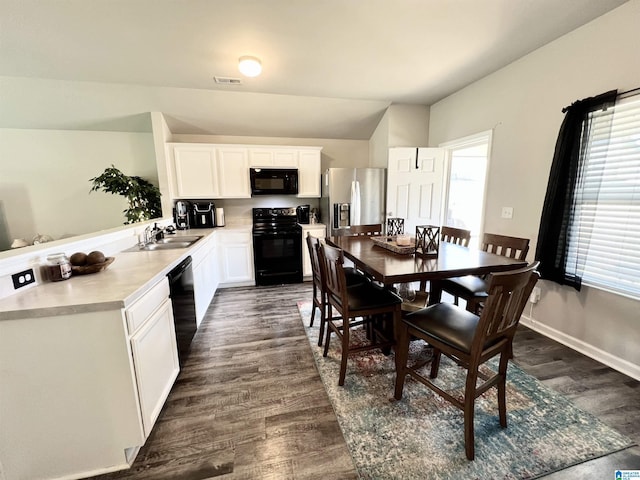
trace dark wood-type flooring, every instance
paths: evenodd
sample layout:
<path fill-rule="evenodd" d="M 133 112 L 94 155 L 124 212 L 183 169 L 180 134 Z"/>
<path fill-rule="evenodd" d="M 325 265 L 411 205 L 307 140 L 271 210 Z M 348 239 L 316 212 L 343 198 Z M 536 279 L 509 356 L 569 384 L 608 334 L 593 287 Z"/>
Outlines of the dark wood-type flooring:
<path fill-rule="evenodd" d="M 299 318 L 296 301 L 311 299 L 311 284 L 226 289 L 218 291 L 194 340 L 189 358 L 179 376 L 152 432 L 131 469 L 94 478 L 99 479 L 182 479 L 186 480 L 217 479 L 357 479 L 357 474 L 334 413 L 316 369 L 308 341 Z M 514 343 L 514 360 L 527 371 L 612 427 L 640 443 L 640 383 L 522 326 Z M 615 469 L 640 469 L 640 449 L 636 447 L 544 477 L 550 479 L 613 479 Z"/>

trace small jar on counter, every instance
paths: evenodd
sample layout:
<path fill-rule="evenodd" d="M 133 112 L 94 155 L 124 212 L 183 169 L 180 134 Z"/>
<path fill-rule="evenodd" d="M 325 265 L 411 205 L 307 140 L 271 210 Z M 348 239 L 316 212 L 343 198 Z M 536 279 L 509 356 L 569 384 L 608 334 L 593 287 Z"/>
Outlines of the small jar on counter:
<path fill-rule="evenodd" d="M 55 253 L 47 256 L 47 262 L 46 269 L 49 280 L 54 281 L 58 281 L 65 280 L 71 277 L 72 273 L 71 264 L 68 257 L 63 253 Z"/>

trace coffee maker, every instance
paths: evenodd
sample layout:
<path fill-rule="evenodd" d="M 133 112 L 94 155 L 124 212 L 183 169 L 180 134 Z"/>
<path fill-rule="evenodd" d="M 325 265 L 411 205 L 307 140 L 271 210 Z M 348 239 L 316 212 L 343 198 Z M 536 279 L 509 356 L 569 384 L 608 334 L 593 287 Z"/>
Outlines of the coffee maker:
<path fill-rule="evenodd" d="M 185 230 L 190 228 L 190 213 L 191 207 L 190 202 L 182 200 L 175 201 L 174 210 L 174 222 L 178 230 Z"/>
<path fill-rule="evenodd" d="M 310 205 L 306 204 L 308 205 L 299 205 L 296 209 L 297 223 L 302 224 L 309 224 L 310 222 Z"/>
<path fill-rule="evenodd" d="M 191 228 L 212 228 L 216 226 L 216 211 L 215 204 L 210 200 L 201 200 L 197 201 L 193 201 L 191 209 Z"/>

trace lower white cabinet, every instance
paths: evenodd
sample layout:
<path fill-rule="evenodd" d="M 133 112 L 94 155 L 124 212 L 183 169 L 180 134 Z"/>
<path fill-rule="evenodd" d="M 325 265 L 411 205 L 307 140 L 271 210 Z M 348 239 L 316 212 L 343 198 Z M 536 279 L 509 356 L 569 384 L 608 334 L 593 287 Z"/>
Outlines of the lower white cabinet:
<path fill-rule="evenodd" d="M 221 272 L 220 285 L 225 284 L 225 286 L 248 285 L 253 285 L 255 282 L 253 256 L 253 250 L 252 235 L 250 227 L 240 229 L 219 229 L 216 233 L 218 240 L 218 254 L 220 261 L 220 274 Z"/>
<path fill-rule="evenodd" d="M 220 280 L 219 267 L 218 250 L 215 238 L 210 238 L 196 253 L 192 255 L 194 264 L 193 268 L 194 284 L 194 295 L 197 327 L 199 327 L 214 296 Z"/>
<path fill-rule="evenodd" d="M 0 480 L 12 480 L 67 478 L 85 478 L 130 466 L 139 448 L 145 443 L 179 371 L 174 324 L 167 279 L 163 278 L 149 288 L 133 303 L 125 308 L 76 312 L 71 309 L 56 315 L 27 317 L 0 321 Z"/>
<path fill-rule="evenodd" d="M 309 250 L 307 244 L 306 239 L 307 235 L 311 235 L 311 236 L 324 239 L 326 236 L 326 227 L 321 224 L 302 225 L 302 247 L 303 269 L 303 277 L 310 277 L 312 274 L 312 270 Z"/>
<path fill-rule="evenodd" d="M 131 345 L 145 437 L 149 435 L 170 391 L 179 371 L 175 330 L 170 299 L 166 299 L 131 338 Z"/>

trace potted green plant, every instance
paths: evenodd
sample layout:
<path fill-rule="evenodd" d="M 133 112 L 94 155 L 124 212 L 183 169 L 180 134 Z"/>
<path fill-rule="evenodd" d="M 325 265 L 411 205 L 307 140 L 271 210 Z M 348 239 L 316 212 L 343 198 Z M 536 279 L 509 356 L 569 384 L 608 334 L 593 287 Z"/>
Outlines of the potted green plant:
<path fill-rule="evenodd" d="M 89 180 L 92 184 L 91 192 L 100 190 L 108 193 L 121 195 L 125 197 L 128 203 L 128 208 L 123 211 L 127 220 L 123 224 L 131 224 L 159 217 L 162 215 L 160 198 L 161 194 L 159 189 L 155 186 L 142 178 L 137 176 L 128 176 L 124 174 L 113 165 L 110 166 L 100 175 Z"/>

